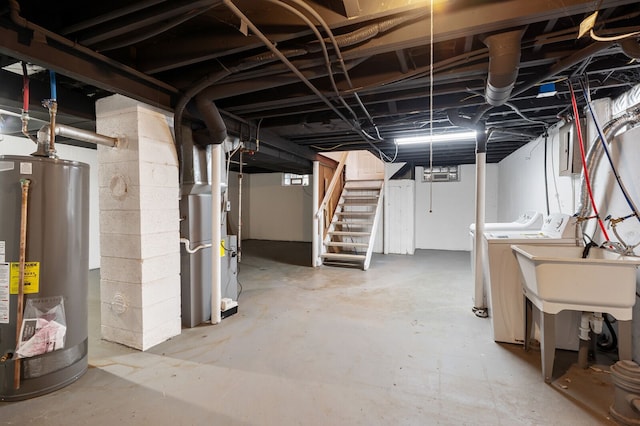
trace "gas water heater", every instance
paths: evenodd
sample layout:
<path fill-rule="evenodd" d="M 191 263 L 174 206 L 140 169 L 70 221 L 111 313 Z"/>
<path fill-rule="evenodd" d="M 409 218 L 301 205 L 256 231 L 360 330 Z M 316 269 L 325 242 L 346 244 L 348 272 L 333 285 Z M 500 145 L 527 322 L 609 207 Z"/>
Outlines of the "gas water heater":
<path fill-rule="evenodd" d="M 89 239 L 89 166 L 82 163 L 45 157 L 0 156 L 0 400 L 6 401 L 26 399 L 56 390 L 73 382 L 86 371 L 88 364 L 88 311 L 87 300 Z M 19 281 L 23 283 L 24 293 L 20 302 L 17 289 Z M 25 244 L 24 257 L 20 256 L 21 239 Z M 25 307 L 18 313 L 19 302 Z M 28 181 L 26 197 L 23 186 Z M 21 262 L 24 279 L 20 279 Z"/>

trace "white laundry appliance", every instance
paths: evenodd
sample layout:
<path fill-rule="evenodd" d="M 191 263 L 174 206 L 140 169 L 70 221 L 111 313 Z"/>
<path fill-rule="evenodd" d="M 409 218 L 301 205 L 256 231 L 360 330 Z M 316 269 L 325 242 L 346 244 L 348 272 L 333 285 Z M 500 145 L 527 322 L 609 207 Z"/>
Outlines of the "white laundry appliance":
<path fill-rule="evenodd" d="M 484 233 L 484 247 L 485 251 L 484 274 L 486 286 L 489 312 L 494 340 L 498 342 L 524 344 L 524 299 L 519 268 L 516 258 L 511 248 L 512 244 L 532 244 L 576 246 L 576 220 L 567 214 L 551 214 L 546 216 L 540 229 L 536 231 L 529 230 L 521 231 L 493 231 Z M 580 312 L 562 311 L 556 318 L 556 347 L 562 349 L 577 350 L 579 345 L 578 328 L 580 317 Z"/>
<path fill-rule="evenodd" d="M 484 223 L 484 232 L 513 231 L 537 230 L 541 229 L 543 222 L 543 216 L 541 213 L 534 211 L 526 211 L 519 216 L 515 221 L 512 222 Z M 471 243 L 471 265 L 472 277 L 475 277 L 475 223 L 472 223 L 469 227 L 469 231 Z M 486 306 L 487 300 L 487 285 L 485 280 L 485 282 L 483 294 L 485 299 L 483 305 Z M 475 306 L 479 306 L 479 304 L 474 304 Z"/>

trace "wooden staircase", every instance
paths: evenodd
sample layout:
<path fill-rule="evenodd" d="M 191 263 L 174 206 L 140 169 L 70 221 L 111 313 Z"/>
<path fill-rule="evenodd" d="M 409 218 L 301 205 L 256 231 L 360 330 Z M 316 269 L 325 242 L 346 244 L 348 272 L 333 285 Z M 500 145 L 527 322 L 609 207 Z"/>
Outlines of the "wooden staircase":
<path fill-rule="evenodd" d="M 327 265 L 361 267 L 364 271 L 368 269 L 372 255 L 376 232 L 382 209 L 382 193 L 383 181 L 377 180 L 373 181 L 350 181 L 346 182 L 323 243 L 324 248 L 322 256 L 323 264 Z"/>

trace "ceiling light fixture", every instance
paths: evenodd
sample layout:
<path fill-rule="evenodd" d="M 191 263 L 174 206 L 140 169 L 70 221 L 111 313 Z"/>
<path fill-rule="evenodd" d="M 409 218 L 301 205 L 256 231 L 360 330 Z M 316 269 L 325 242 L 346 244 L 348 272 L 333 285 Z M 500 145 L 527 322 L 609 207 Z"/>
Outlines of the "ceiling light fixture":
<path fill-rule="evenodd" d="M 476 135 L 476 131 L 470 131 L 466 132 L 450 133 L 436 134 L 431 137 L 428 135 L 423 135 L 408 137 L 395 138 L 395 143 L 398 145 L 404 145 L 423 144 L 433 142 L 433 143 L 444 142 L 451 142 L 469 140 L 475 140 Z"/>

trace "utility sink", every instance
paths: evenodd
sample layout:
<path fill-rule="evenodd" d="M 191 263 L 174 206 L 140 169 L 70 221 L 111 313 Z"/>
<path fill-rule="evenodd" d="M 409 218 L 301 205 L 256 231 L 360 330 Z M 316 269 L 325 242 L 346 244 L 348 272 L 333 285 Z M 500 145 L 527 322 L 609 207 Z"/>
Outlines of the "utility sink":
<path fill-rule="evenodd" d="M 565 247 L 554 245 L 511 245 L 521 270 L 524 292 L 534 305 L 544 312 L 555 314 L 565 309 L 594 312 L 606 312 L 621 320 L 630 320 L 633 306 L 636 300 L 636 269 L 640 262 L 640 257 L 624 256 L 611 251 L 599 248 L 591 248 L 586 259 L 582 259 L 583 247 Z"/>
<path fill-rule="evenodd" d="M 587 257 L 582 259 L 583 247 L 572 247 L 553 245 L 511 245 L 520 268 L 525 299 L 525 349 L 528 349 L 528 337 L 531 333 L 531 304 L 535 305 L 540 311 L 542 373 L 544 380 L 548 383 L 552 381 L 555 352 L 555 315 L 562 310 L 567 310 L 606 313 L 613 315 L 618 321 L 618 354 L 620 360 L 630 360 L 632 356 L 632 310 L 636 300 L 636 269 L 640 262 L 640 257 L 623 256 L 614 252 L 598 248 L 591 248 Z M 588 350 L 588 345 L 581 341 L 580 352 Z"/>

